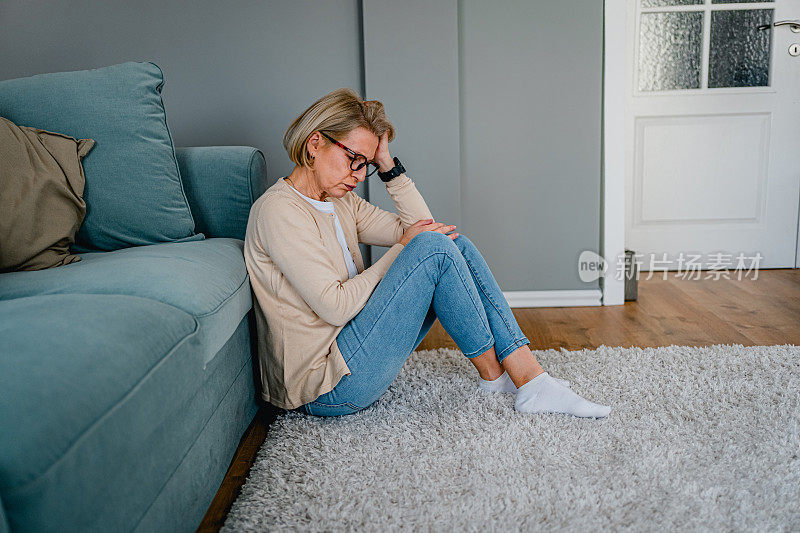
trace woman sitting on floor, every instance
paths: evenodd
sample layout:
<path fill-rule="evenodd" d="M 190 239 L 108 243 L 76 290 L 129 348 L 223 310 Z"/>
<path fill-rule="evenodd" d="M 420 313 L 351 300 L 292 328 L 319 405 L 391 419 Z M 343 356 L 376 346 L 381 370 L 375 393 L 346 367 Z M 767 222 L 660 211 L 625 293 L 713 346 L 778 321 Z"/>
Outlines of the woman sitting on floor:
<path fill-rule="evenodd" d="M 397 158 L 392 158 L 387 147 L 395 134 L 380 101 L 363 101 L 351 89 L 339 89 L 319 99 L 290 124 L 283 143 L 295 167 L 289 176 L 280 179 L 252 204 L 247 227 L 244 254 L 255 298 L 259 362 L 264 399 L 274 405 L 319 416 L 347 415 L 368 407 L 386 391 L 437 318 L 479 373 L 479 390 L 516 393 L 515 410 L 528 413 L 558 412 L 583 417 L 606 417 L 611 408 L 588 401 L 571 390 L 565 381 L 550 376 L 539 364 L 481 253 L 467 237 L 454 231 L 456 226 L 434 221 L 427 204 Z M 377 171 L 400 215 L 382 210 L 353 193 L 355 187 Z M 366 270 L 363 265 L 358 243 L 390 247 L 387 252 Z"/>

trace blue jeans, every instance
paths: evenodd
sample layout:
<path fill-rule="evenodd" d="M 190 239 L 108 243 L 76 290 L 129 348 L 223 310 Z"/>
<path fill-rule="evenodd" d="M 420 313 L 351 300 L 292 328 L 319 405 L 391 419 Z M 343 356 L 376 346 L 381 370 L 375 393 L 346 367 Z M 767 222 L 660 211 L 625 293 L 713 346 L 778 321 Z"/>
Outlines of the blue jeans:
<path fill-rule="evenodd" d="M 474 244 L 463 233 L 454 239 L 440 232 L 426 231 L 417 235 L 405 246 L 376 287 L 363 309 L 344 326 L 337 338 L 337 342 L 351 373 L 342 377 L 332 390 L 295 410 L 318 416 L 338 416 L 354 413 L 372 404 L 387 390 L 399 373 L 406 360 L 421 342 L 438 316 L 443 327 L 467 358 L 477 357 L 494 346 L 499 362 L 519 347 L 531 343 L 521 330 L 486 262 Z"/>

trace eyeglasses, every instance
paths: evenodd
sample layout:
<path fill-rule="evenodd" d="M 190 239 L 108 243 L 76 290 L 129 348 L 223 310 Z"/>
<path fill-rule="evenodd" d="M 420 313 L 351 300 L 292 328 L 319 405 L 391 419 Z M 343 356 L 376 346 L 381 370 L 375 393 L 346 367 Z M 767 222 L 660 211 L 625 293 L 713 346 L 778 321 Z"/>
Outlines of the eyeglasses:
<path fill-rule="evenodd" d="M 352 155 L 350 158 L 351 162 L 350 169 L 356 171 L 362 169 L 366 164 L 367 168 L 366 176 L 370 176 L 376 172 L 379 168 L 379 166 L 373 162 L 369 162 L 365 156 L 354 151 L 344 145 L 324 132 L 320 131 L 321 134 L 338 146 L 342 148 Z"/>

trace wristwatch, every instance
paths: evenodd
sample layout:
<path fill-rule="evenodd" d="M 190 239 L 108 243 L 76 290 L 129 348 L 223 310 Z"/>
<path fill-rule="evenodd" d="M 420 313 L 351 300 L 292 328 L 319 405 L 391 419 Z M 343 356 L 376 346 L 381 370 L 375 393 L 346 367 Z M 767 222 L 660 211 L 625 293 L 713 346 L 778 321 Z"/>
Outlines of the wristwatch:
<path fill-rule="evenodd" d="M 405 169 L 397 157 L 394 157 L 393 160 L 395 164 L 393 168 L 388 171 L 384 172 L 378 172 L 378 175 L 383 182 L 387 182 L 405 172 Z"/>

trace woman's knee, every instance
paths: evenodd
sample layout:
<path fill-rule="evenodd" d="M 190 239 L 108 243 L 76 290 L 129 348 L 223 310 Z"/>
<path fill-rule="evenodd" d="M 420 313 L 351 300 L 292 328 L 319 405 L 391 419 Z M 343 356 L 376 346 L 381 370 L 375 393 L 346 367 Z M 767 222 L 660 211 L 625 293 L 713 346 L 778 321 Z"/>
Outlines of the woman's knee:
<path fill-rule="evenodd" d="M 475 250 L 477 249 L 472 241 L 465 235 L 459 234 L 453 241 L 459 248 L 459 249 L 463 251 L 469 249 Z"/>
<path fill-rule="evenodd" d="M 454 239 L 449 235 L 434 231 L 428 231 L 420 233 L 411 240 L 419 238 L 425 240 L 432 245 L 451 242 L 457 245 L 460 249 L 469 248 L 475 249 L 476 248 L 473 242 L 465 235 L 460 233 Z"/>
<path fill-rule="evenodd" d="M 441 250 L 448 250 L 453 251 L 453 246 L 464 256 L 472 255 L 476 253 L 480 253 L 472 241 L 466 235 L 460 234 L 454 238 L 439 232 L 429 231 L 421 233 L 414 237 L 411 242 L 417 239 L 421 239 L 418 242 L 420 250 L 427 250 L 438 247 Z"/>
<path fill-rule="evenodd" d="M 429 231 L 425 231 L 415 236 L 405 247 L 401 253 L 407 256 L 410 256 L 419 261 L 436 266 L 436 270 L 440 270 L 454 262 L 462 262 L 464 261 L 462 252 L 458 245 L 454 243 L 452 238 L 439 232 Z"/>
<path fill-rule="evenodd" d="M 436 231 L 423 231 L 412 238 L 407 245 L 406 248 L 410 248 L 415 250 L 420 249 L 451 249 L 454 245 L 453 239 L 449 236 Z"/>

